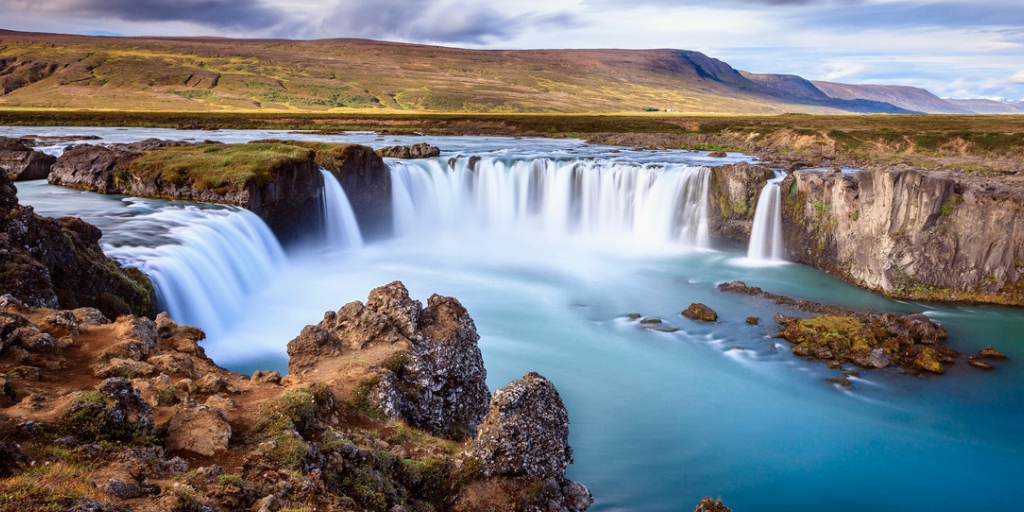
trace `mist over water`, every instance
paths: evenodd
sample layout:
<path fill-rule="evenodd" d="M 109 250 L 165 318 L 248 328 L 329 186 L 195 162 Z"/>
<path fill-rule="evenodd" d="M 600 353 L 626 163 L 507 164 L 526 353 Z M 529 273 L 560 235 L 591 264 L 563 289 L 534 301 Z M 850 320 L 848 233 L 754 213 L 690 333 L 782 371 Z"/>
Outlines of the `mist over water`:
<path fill-rule="evenodd" d="M 597 501 L 592 510 L 674 511 L 691 509 L 703 495 L 720 496 L 737 511 L 1016 510 L 1024 500 L 1024 364 L 1024 313 L 1019 309 L 899 303 L 859 289 L 799 264 L 748 267 L 743 250 L 718 248 L 701 236 L 703 165 L 726 163 L 688 152 L 611 152 L 578 142 L 456 138 L 429 140 L 446 151 L 440 159 L 411 162 L 391 161 L 398 238 L 359 246 L 328 246 L 281 254 L 238 209 L 96 195 L 35 183 L 19 183 L 19 198 L 45 215 L 79 214 L 105 231 L 102 242 L 111 256 L 168 271 L 179 269 L 183 251 L 208 252 L 233 270 L 196 269 L 202 275 L 216 274 L 237 291 L 197 308 L 217 318 L 194 320 L 211 335 L 204 345 L 212 359 L 233 370 L 286 369 L 285 344 L 306 325 L 352 300 L 365 300 L 370 289 L 397 279 L 424 302 L 432 292 L 457 297 L 477 323 L 491 390 L 534 370 L 553 380 L 569 410 L 575 460 L 568 476 L 589 486 Z M 863 371 L 847 392 L 825 381 L 839 372 L 793 356 L 787 343 L 776 339 L 772 314 L 796 312 L 748 296 L 720 293 L 716 284 L 737 279 L 779 294 L 867 309 L 926 313 L 949 330 L 948 344 L 965 353 L 992 344 L 1012 358 L 988 374 L 959 364 L 942 377 L 918 378 L 889 372 Z M 718 324 L 693 323 L 678 314 L 692 302 L 703 302 L 720 313 Z M 640 329 L 629 313 L 660 317 L 679 332 L 663 333 Z M 266 265 L 232 259 L 229 248 L 266 254 Z M 269 138 L 268 132 L 201 133 L 202 138 Z M 360 134 L 344 140 L 380 145 L 396 142 Z M 746 325 L 746 316 L 760 317 L 761 326 Z M 132 130 L 137 140 L 153 135 L 146 130 Z M 228 249 L 212 240 L 235 240 Z M 470 171 L 469 155 L 482 157 Z"/>

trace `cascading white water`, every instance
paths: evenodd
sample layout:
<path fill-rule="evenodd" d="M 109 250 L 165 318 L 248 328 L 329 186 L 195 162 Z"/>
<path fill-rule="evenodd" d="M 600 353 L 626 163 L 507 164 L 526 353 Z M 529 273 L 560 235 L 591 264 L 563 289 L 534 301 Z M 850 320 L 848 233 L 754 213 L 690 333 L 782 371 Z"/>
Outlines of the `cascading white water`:
<path fill-rule="evenodd" d="M 666 242 L 697 248 L 706 248 L 709 244 L 707 201 L 708 168 L 680 165 L 646 166 L 617 162 L 585 160 L 560 161 L 542 158 L 506 161 L 492 158 L 472 159 L 460 158 L 448 163 L 436 159 L 413 162 L 393 162 L 391 171 L 396 235 L 407 236 L 435 229 L 480 227 L 495 230 L 524 229 L 555 234 L 567 234 L 629 236 L 651 241 Z"/>
<path fill-rule="evenodd" d="M 784 247 L 782 237 L 780 178 L 768 182 L 762 190 L 756 208 L 747 255 L 748 259 L 758 261 L 784 261 Z"/>
<path fill-rule="evenodd" d="M 285 255 L 275 236 L 260 218 L 245 209 L 203 209 L 187 207 L 159 210 L 133 222 L 161 222 L 172 226 L 166 236 L 174 242 L 153 247 L 122 246 L 105 248 L 106 253 L 123 264 L 137 267 L 148 275 L 156 288 L 159 307 L 167 311 L 179 323 L 199 326 L 212 335 L 221 332 L 236 319 L 244 307 L 244 299 L 270 281 L 286 263 Z"/>
<path fill-rule="evenodd" d="M 338 249 L 353 249 L 361 247 L 363 242 L 358 224 L 353 210 L 344 191 L 335 177 L 328 171 L 321 169 L 324 181 L 324 185 L 321 198 L 324 232 L 323 237 L 325 245 L 329 248 Z"/>

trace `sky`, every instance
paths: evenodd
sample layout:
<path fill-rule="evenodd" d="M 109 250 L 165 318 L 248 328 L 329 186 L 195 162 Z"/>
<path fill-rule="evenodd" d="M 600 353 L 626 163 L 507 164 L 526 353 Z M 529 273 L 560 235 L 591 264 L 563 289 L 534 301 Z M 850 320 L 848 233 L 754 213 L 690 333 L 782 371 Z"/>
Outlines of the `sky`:
<path fill-rule="evenodd" d="M 657 0 L 524 0 L 490 3 L 465 0 L 0 0 L 0 29 L 93 35 L 267 37 L 301 39 L 352 37 L 474 48 L 515 49 L 538 48 L 669 48 L 699 51 L 750 72 L 796 74 L 812 80 L 918 86 L 943 97 L 1024 99 L 1024 7 L 1021 0 Z"/>

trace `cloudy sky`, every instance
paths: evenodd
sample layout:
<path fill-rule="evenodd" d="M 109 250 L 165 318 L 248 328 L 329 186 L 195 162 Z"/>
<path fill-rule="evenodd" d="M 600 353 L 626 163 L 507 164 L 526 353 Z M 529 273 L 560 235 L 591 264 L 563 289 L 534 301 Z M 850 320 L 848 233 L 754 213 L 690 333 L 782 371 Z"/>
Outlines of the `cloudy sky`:
<path fill-rule="evenodd" d="M 674 48 L 700 51 L 748 71 L 798 74 L 810 79 L 857 83 L 901 84 L 924 87 L 943 97 L 985 97 L 1024 98 L 1024 7 L 1019 0 L 527 0 L 489 3 L 459 0 L 0 0 L 0 28 L 29 31 L 111 35 L 200 35 L 302 38 L 357 37 L 478 48 Z"/>

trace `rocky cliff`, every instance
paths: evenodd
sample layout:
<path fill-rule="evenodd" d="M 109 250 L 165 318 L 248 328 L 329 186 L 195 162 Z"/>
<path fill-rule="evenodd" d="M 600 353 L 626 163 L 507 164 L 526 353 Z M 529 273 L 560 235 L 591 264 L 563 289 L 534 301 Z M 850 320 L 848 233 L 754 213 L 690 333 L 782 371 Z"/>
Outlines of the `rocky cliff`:
<path fill-rule="evenodd" d="M 782 182 L 784 235 L 789 260 L 808 264 L 859 285 L 897 298 L 931 300 L 966 301 L 1024 305 L 1024 187 L 1024 180 L 1011 178 L 989 179 L 944 172 L 931 172 L 909 169 L 895 169 L 887 171 L 862 171 L 854 173 L 795 171 Z"/>
<path fill-rule="evenodd" d="M 127 315 L 112 323 L 95 309 L 60 311 L 28 308 L 9 297 L 0 297 L 0 491 L 10 510 L 366 510 L 386 512 L 440 510 L 469 511 L 583 511 L 594 501 L 585 486 L 564 478 L 572 453 L 568 445 L 568 415 L 551 381 L 532 373 L 494 393 L 488 402 L 474 322 L 455 299 L 433 296 L 423 308 L 398 282 L 374 290 L 365 305 L 353 303 L 308 329 L 289 346 L 290 364 L 297 372 L 282 379 L 277 372 L 255 372 L 250 378 L 217 367 L 197 344 L 205 336 L 199 329 L 178 325 L 164 313 L 152 320 Z M 372 384 L 384 401 L 369 397 L 365 379 L 346 379 L 344 369 L 358 366 L 392 385 Z M 478 439 L 457 443 L 445 438 L 464 438 L 469 430 Z"/>
<path fill-rule="evenodd" d="M 0 172 L 6 173 L 13 181 L 23 181 L 47 178 L 51 167 L 55 162 L 57 158 L 34 150 L 19 140 L 0 136 Z"/>
<path fill-rule="evenodd" d="M 744 163 L 713 167 L 710 175 L 708 195 L 709 199 L 709 232 L 713 238 L 746 244 L 750 238 L 755 208 L 761 191 L 769 179 L 774 178 L 774 172 L 770 168 Z"/>
<path fill-rule="evenodd" d="M 35 214 L 31 207 L 19 206 L 15 187 L 6 173 L 0 173 L 0 294 L 10 294 L 31 306 L 72 309 L 83 307 L 94 307 L 113 317 L 125 314 L 152 315 L 154 299 L 152 286 L 147 277 L 135 268 L 123 269 L 104 255 L 99 245 L 102 234 L 98 228 L 75 217 L 45 218 Z"/>
<path fill-rule="evenodd" d="M 318 205 L 324 181 L 317 168 L 312 151 L 272 145 L 239 145 L 205 144 L 194 146 L 177 142 L 149 140 L 137 143 L 105 146 L 81 145 L 68 148 L 52 167 L 49 183 L 108 194 L 112 193 L 145 197 L 229 204 L 249 209 L 261 217 L 284 243 L 319 231 L 322 214 Z M 235 169 L 232 160 L 250 166 Z"/>

